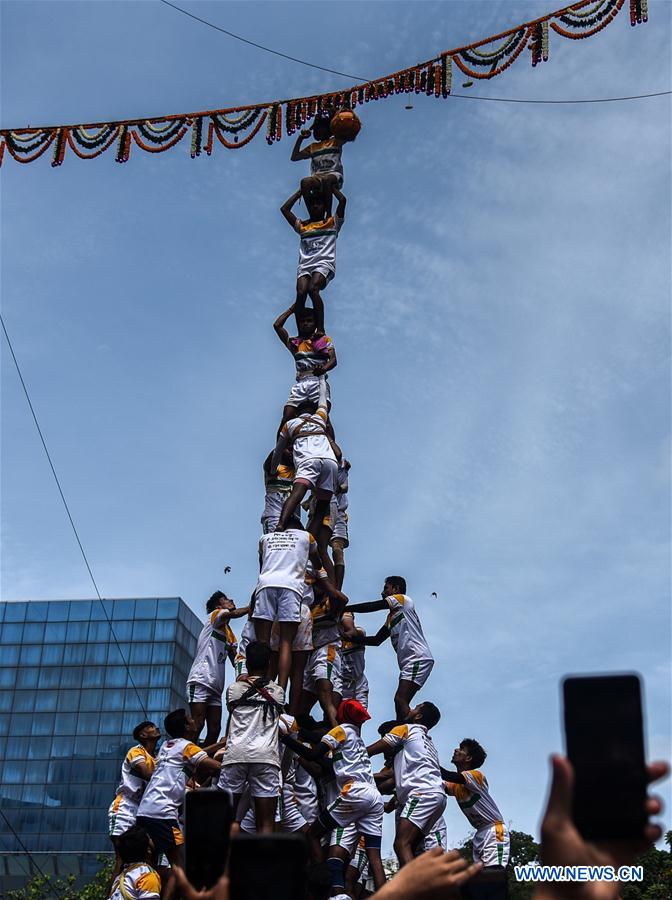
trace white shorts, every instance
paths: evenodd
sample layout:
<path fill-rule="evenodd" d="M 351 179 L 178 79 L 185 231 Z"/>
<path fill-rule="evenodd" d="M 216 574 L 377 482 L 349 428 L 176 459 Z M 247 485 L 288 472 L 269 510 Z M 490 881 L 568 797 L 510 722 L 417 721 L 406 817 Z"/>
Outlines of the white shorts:
<path fill-rule="evenodd" d="M 329 846 L 341 846 L 352 858 L 359 840 L 359 832 L 353 823 L 345 826 L 338 826 L 332 830 L 330 840 Z"/>
<path fill-rule="evenodd" d="M 189 682 L 187 685 L 187 701 L 190 703 L 204 703 L 208 706 L 222 706 L 222 695 L 217 690 L 197 682 Z"/>
<path fill-rule="evenodd" d="M 362 674 L 355 682 L 347 682 L 342 679 L 342 690 L 341 692 L 343 699 L 354 699 L 359 701 L 364 707 L 368 709 L 369 684 L 365 674 Z"/>
<path fill-rule="evenodd" d="M 136 820 L 137 815 L 138 803 L 133 801 L 122 794 L 118 794 L 110 806 L 108 812 L 109 827 L 108 832 L 110 836 L 117 836 L 122 834 L 134 825 Z"/>
<path fill-rule="evenodd" d="M 428 850 L 438 847 L 446 851 L 448 846 L 447 831 L 445 819 L 442 815 L 441 818 L 433 825 L 431 829 L 426 835 L 423 842 L 419 846 L 417 855 Z"/>
<path fill-rule="evenodd" d="M 434 659 L 416 660 L 411 659 L 405 661 L 399 675 L 399 679 L 412 682 L 419 687 L 422 687 L 426 682 L 432 670 L 434 663 Z"/>
<path fill-rule="evenodd" d="M 318 272 L 324 276 L 327 284 L 335 277 L 335 271 L 322 263 L 313 263 L 309 260 L 302 261 L 297 268 L 297 278 L 304 276 L 309 276 L 316 272 Z"/>
<path fill-rule="evenodd" d="M 310 610 L 306 604 L 302 602 L 300 612 L 301 617 L 298 629 L 292 643 L 292 650 L 297 652 L 302 651 L 312 651 L 313 647 L 312 642 L 312 621 Z M 275 623 L 271 630 L 270 645 L 271 650 L 275 652 L 279 651 L 279 629 Z"/>
<path fill-rule="evenodd" d="M 278 523 L 283 506 L 290 492 L 284 492 L 276 491 L 265 494 L 265 501 L 264 510 L 261 519 L 264 534 L 270 533 L 274 531 Z"/>
<path fill-rule="evenodd" d="M 292 387 L 288 398 L 285 405 L 294 407 L 298 407 L 302 403 L 308 401 L 317 404 L 319 400 L 320 382 L 320 377 L 311 374 L 300 378 L 298 378 Z M 330 402 L 330 386 L 328 381 L 326 381 L 326 399 Z"/>
<path fill-rule="evenodd" d="M 248 783 L 251 797 L 277 797 L 280 792 L 280 771 L 278 767 L 264 763 L 232 763 L 222 765 L 218 784 L 218 788 L 228 790 L 235 795 L 241 795 Z"/>
<path fill-rule="evenodd" d="M 260 619 L 269 621 L 290 622 L 299 623 L 301 618 L 301 596 L 296 592 L 286 588 L 278 587 L 267 587 L 256 590 L 253 619 Z"/>
<path fill-rule="evenodd" d="M 340 694 L 342 690 L 341 674 L 342 660 L 340 646 L 335 644 L 328 644 L 313 650 L 308 660 L 304 671 L 303 688 L 312 693 L 317 694 L 317 680 L 329 680 L 334 692 Z"/>
<path fill-rule="evenodd" d="M 345 548 L 349 547 L 348 527 L 348 517 L 347 512 L 342 512 L 338 511 L 333 528 L 331 543 L 336 539 L 340 539 L 343 543 L 343 547 Z"/>
<path fill-rule="evenodd" d="M 510 844 L 508 831 L 502 822 L 477 830 L 473 838 L 473 858 L 475 862 L 481 862 L 484 867 L 497 866 L 506 866 L 509 860 Z"/>
<path fill-rule="evenodd" d="M 446 806 L 447 797 L 444 791 L 423 794 L 419 793 L 411 793 L 406 799 L 400 813 L 400 818 L 406 818 L 426 835 L 430 833 L 436 823 L 442 816 Z"/>
<path fill-rule="evenodd" d="M 332 459 L 313 457 L 301 462 L 296 470 L 295 478 L 295 482 L 301 479 L 308 482 L 315 491 L 322 491 L 326 493 L 333 494 L 336 484 L 336 479 L 338 468 L 336 461 Z"/>
<path fill-rule="evenodd" d="M 303 814 L 295 791 L 293 785 L 289 784 L 284 784 L 278 804 L 278 820 L 283 831 L 294 832 L 298 831 L 307 824 L 306 820 Z"/>
<path fill-rule="evenodd" d="M 326 810 L 338 825 L 346 826 L 352 824 L 362 834 L 374 836 L 382 836 L 382 829 L 384 809 L 384 803 L 379 791 L 367 784 L 350 783 L 349 789 L 344 789 Z"/>

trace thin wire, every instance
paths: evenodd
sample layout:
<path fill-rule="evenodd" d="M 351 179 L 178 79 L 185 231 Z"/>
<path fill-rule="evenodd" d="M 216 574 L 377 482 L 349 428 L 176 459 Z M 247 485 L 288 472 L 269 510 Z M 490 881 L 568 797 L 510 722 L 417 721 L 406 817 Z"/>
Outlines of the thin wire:
<path fill-rule="evenodd" d="M 33 856 L 21 839 L 15 830 L 1 807 L 0 808 L 0 814 L 14 836 L 17 842 L 34 866 L 37 871 L 45 881 L 49 890 L 58 899 L 59 895 L 52 884 L 50 879 L 44 872 L 38 864 Z M 30 870 L 28 867 L 27 875 L 30 880 L 31 874 Z"/>
<path fill-rule="evenodd" d="M 0 313 L 0 321 L 4 334 L 36 427 L 67 515 L 96 594 L 108 623 L 110 630 L 127 672 L 128 678 L 138 698 L 143 714 L 147 717 L 147 712 L 141 696 L 131 674 L 129 663 L 127 662 L 113 628 L 112 623 L 106 609 L 76 527 L 56 472 L 33 406 L 2 316 Z"/>
<path fill-rule="evenodd" d="M 550 100 L 540 99 L 522 99 L 495 97 L 489 97 L 474 95 L 452 93 L 448 96 L 466 99 L 511 103 L 538 104 L 577 104 L 600 103 L 635 100 L 670 95 L 672 91 L 667 91 L 629 96 L 591 99 Z"/>
<path fill-rule="evenodd" d="M 164 4 L 189 17 L 230 37 L 264 51 L 302 65 L 347 78 L 353 80 L 368 83 L 369 79 L 362 77 L 353 75 L 329 68 L 318 65 L 292 56 L 265 46 L 243 37 L 225 29 L 186 10 L 176 5 L 168 0 L 159 0 Z"/>

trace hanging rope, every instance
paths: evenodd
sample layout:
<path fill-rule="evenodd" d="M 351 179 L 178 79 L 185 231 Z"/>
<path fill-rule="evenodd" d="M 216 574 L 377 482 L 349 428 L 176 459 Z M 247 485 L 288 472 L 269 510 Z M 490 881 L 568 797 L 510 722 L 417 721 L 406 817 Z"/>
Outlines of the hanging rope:
<path fill-rule="evenodd" d="M 624 5 L 625 0 L 582 0 L 577 3 L 474 43 L 446 51 L 432 59 L 341 91 L 236 107 L 177 114 L 158 117 L 86 124 L 33 127 L 0 130 L 0 166 L 5 150 L 19 163 L 31 163 L 52 147 L 52 167 L 61 166 L 69 147 L 80 159 L 93 159 L 116 146 L 116 161 L 122 163 L 128 161 L 133 144 L 145 151 L 154 153 L 165 152 L 180 142 L 187 133 L 191 134 L 190 150 L 192 158 L 212 153 L 215 137 L 226 149 L 240 149 L 252 140 L 266 124 L 266 141 L 271 144 L 282 139 L 283 133 L 292 134 L 325 107 L 333 111 L 383 99 L 394 94 L 422 93 L 439 99 L 450 96 L 454 66 L 470 79 L 489 80 L 503 73 L 528 49 L 533 68 L 549 59 L 550 33 L 574 40 L 592 36 L 610 24 Z M 629 0 L 631 26 L 648 20 L 648 0 Z M 203 145 L 204 129 L 207 137 Z"/>

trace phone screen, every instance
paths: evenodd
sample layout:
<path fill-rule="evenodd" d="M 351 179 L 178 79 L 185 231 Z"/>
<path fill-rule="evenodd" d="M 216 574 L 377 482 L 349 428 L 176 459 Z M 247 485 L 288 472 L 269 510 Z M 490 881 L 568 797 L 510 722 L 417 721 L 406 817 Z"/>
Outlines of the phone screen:
<path fill-rule="evenodd" d="M 646 779 L 640 678 L 636 674 L 599 676 L 569 677 L 563 681 L 565 727 L 567 754 L 575 773 L 573 816 L 577 828 L 584 837 L 591 839 L 623 839 L 641 837 L 647 820 L 645 809 Z"/>
<path fill-rule="evenodd" d="M 302 834 L 275 834 L 271 835 L 238 835 L 231 840 L 230 873 L 231 900 L 296 900 L 305 896 L 305 875 L 308 858 L 306 841 Z"/>
<path fill-rule="evenodd" d="M 184 819 L 185 843 L 185 870 L 188 879 L 196 889 L 209 888 L 216 884 L 224 871 L 229 847 L 229 838 L 232 819 L 231 797 L 227 791 L 208 789 L 188 791 L 185 796 Z"/>

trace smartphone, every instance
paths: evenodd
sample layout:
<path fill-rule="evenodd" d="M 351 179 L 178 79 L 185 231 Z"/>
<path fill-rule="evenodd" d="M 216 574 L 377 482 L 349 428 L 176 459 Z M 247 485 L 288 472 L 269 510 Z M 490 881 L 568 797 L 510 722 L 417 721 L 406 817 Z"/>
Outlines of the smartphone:
<path fill-rule="evenodd" d="M 296 900 L 306 895 L 306 868 L 308 861 L 307 843 L 303 835 L 294 833 L 286 834 L 279 833 L 267 835 L 238 835 L 232 839 L 230 854 L 230 884 L 231 900 Z"/>
<path fill-rule="evenodd" d="M 226 865 L 229 848 L 230 830 L 233 819 L 232 800 L 230 792 L 209 788 L 188 791 L 185 796 L 184 811 L 185 856 L 185 870 L 188 879 L 197 890 L 214 886 L 222 875 Z"/>
<path fill-rule="evenodd" d="M 645 809 L 646 779 L 641 688 L 640 677 L 634 673 L 613 675 L 575 676 L 565 678 L 563 682 L 565 735 L 567 755 L 574 768 L 575 776 L 573 803 L 573 819 L 580 833 L 587 839 L 630 839 L 642 837 L 647 820 Z"/>

